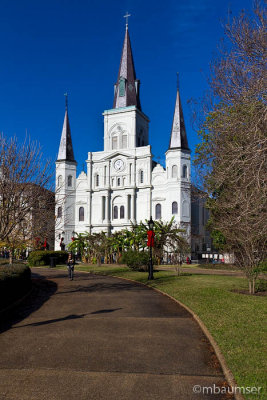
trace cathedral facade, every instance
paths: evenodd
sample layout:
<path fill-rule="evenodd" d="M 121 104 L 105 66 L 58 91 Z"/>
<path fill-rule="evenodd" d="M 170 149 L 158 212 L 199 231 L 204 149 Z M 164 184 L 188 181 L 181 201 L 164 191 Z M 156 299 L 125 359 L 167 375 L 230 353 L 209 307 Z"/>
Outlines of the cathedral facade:
<path fill-rule="evenodd" d="M 165 169 L 154 161 L 149 140 L 149 119 L 141 108 L 139 93 L 139 81 L 136 77 L 128 29 L 127 25 L 120 63 L 118 78 L 114 88 L 114 97 L 113 108 L 104 111 L 104 145 L 103 151 L 89 152 L 86 162 L 87 168 L 77 178 L 76 171 L 77 165 L 74 155 L 67 106 L 66 110 L 56 166 L 56 215 L 55 250 L 60 249 L 60 243 L 64 236 L 64 243 L 68 245 L 74 233 L 95 232 L 103 231 L 108 234 L 124 229 L 152 217 L 156 220 L 169 221 L 173 216 L 177 225 L 186 229 L 188 236 L 190 235 L 191 215 L 190 172 L 190 151 L 188 144 L 180 98 L 178 89 L 176 98 L 172 128 L 170 135 L 169 147 L 165 152 L 166 162 Z"/>

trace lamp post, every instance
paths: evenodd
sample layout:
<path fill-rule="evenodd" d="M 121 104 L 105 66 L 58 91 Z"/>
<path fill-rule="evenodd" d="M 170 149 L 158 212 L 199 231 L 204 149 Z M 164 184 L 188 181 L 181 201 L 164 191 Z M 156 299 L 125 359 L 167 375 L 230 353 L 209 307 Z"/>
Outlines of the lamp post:
<path fill-rule="evenodd" d="M 151 215 L 149 222 L 148 223 L 149 231 L 147 232 L 148 236 L 148 246 L 150 249 L 149 267 L 149 271 L 148 280 L 152 280 L 154 279 L 153 272 L 153 265 L 152 252 L 152 248 L 154 245 L 154 238 L 155 234 L 153 230 L 154 224 L 154 222 Z"/>

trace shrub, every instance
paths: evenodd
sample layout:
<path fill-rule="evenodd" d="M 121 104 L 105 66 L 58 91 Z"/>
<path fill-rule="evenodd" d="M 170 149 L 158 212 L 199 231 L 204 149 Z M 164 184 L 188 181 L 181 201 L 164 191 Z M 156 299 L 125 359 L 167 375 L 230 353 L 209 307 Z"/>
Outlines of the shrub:
<path fill-rule="evenodd" d="M 265 279 L 258 279 L 260 280 L 256 281 L 256 286 L 255 291 L 258 292 L 263 292 L 267 291 L 267 280 Z"/>
<path fill-rule="evenodd" d="M 149 253 L 144 251 L 139 252 L 137 251 L 130 250 L 122 255 L 120 262 L 124 264 L 127 264 L 128 267 L 135 271 L 148 271 L 149 257 Z"/>
<path fill-rule="evenodd" d="M 29 267 L 23 264 L 18 264 L 10 266 L 0 266 L 0 308 L 3 309 L 17 300 L 27 293 L 31 287 L 31 271 Z"/>
<path fill-rule="evenodd" d="M 49 265 L 50 263 L 50 257 L 55 257 L 56 259 L 56 263 L 61 264 L 65 264 L 67 260 L 68 256 L 68 252 L 66 251 L 57 251 L 37 250 L 39 251 L 35 251 L 31 252 L 28 258 L 28 264 L 31 266 L 40 266 Z"/>

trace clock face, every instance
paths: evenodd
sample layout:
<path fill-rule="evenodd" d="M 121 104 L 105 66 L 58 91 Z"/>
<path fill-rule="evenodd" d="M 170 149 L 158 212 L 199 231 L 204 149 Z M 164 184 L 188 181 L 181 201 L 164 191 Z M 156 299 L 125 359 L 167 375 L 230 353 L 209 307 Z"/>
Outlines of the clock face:
<path fill-rule="evenodd" d="M 117 159 L 114 163 L 114 167 L 116 171 L 118 171 L 122 170 L 124 166 L 124 162 L 120 159 Z"/>

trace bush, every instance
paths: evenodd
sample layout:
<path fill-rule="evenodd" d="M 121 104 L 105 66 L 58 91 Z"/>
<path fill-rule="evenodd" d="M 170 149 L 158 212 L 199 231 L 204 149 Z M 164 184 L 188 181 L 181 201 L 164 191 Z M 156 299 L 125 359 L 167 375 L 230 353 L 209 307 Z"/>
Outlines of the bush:
<path fill-rule="evenodd" d="M 123 254 L 120 260 L 121 263 L 126 264 L 130 268 L 135 271 L 148 271 L 149 257 L 149 253 L 144 251 L 139 252 L 131 250 Z"/>
<path fill-rule="evenodd" d="M 61 264 L 65 264 L 67 260 L 68 256 L 68 252 L 66 251 L 57 251 L 37 250 L 39 251 L 35 251 L 31 252 L 28 258 L 28 262 L 29 266 L 39 266 L 50 265 L 50 257 L 53 257 L 57 258 L 56 263 Z"/>
<path fill-rule="evenodd" d="M 18 264 L 10 266 L 0 266 L 0 308 L 3 309 L 25 295 L 29 291 L 31 287 L 31 271 L 29 267 L 23 264 Z"/>
<path fill-rule="evenodd" d="M 258 279 L 260 280 L 256 281 L 256 286 L 255 291 L 258 292 L 263 292 L 267 291 L 267 280 L 265 279 Z"/>

